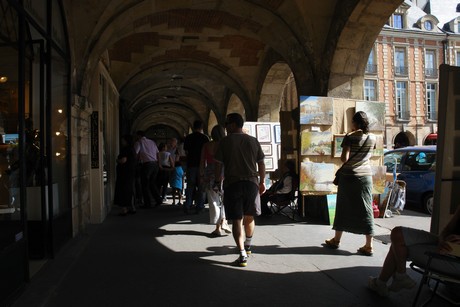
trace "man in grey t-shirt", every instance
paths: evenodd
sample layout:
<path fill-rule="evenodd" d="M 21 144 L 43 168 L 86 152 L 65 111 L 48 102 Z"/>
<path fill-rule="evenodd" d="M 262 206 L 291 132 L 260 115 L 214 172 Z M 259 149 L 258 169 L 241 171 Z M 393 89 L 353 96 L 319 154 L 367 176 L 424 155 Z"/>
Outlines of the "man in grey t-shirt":
<path fill-rule="evenodd" d="M 221 140 L 215 156 L 216 164 L 216 188 L 220 187 L 220 183 L 222 179 L 222 167 L 224 170 L 224 204 L 226 216 L 228 220 L 232 220 L 233 228 L 233 236 L 240 253 L 240 257 L 236 260 L 236 264 L 243 267 L 247 266 L 247 258 L 251 251 L 251 242 L 255 227 L 254 216 L 260 215 L 260 202 L 256 202 L 257 194 L 265 192 L 265 172 L 264 155 L 257 139 L 247 134 L 243 133 L 242 129 L 244 121 L 241 115 L 237 113 L 232 113 L 227 116 L 225 124 L 228 135 Z"/>

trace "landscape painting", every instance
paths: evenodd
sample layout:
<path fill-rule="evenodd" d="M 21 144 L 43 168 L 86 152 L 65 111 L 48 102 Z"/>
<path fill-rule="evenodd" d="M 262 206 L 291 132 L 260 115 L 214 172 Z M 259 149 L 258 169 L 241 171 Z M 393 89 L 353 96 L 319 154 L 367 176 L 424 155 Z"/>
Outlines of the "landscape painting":
<path fill-rule="evenodd" d="M 384 143 L 383 136 L 381 135 L 376 135 L 376 144 L 373 152 L 373 156 L 383 156 L 384 154 Z"/>
<path fill-rule="evenodd" d="M 331 155 L 332 143 L 331 139 L 332 135 L 330 131 L 321 132 L 311 131 L 305 131 L 307 130 L 301 132 L 301 155 Z"/>
<path fill-rule="evenodd" d="M 317 125 L 333 125 L 333 97 L 304 96 L 300 96 L 300 124 Z"/>
<path fill-rule="evenodd" d="M 342 143 L 345 136 L 344 134 L 337 134 L 339 135 L 334 135 L 333 146 L 333 151 L 332 153 L 333 157 L 341 157 L 342 153 Z"/>
<path fill-rule="evenodd" d="M 385 190 L 386 178 L 386 166 L 371 166 L 372 172 L 373 185 L 373 189 L 372 194 L 383 194 L 384 190 Z"/>
<path fill-rule="evenodd" d="M 301 162 L 300 179 L 300 191 L 311 192 L 332 192 L 336 190 L 336 186 L 332 182 L 334 178 L 335 170 L 335 165 L 331 163 L 325 163 Z"/>
<path fill-rule="evenodd" d="M 385 108 L 385 104 L 380 102 L 360 101 L 356 101 L 356 112 L 360 111 L 364 111 L 367 115 L 369 120 L 369 131 L 384 131 Z"/>

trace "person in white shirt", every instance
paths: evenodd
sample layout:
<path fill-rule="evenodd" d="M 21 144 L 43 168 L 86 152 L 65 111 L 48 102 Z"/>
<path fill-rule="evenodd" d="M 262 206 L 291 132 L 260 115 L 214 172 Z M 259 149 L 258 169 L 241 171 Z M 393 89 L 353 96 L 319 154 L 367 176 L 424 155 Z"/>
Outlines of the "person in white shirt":
<path fill-rule="evenodd" d="M 144 204 L 141 208 L 149 208 L 153 205 L 158 206 L 162 204 L 162 199 L 159 193 L 157 185 L 157 178 L 159 170 L 158 157 L 158 149 L 156 143 L 152 140 L 145 137 L 145 131 L 138 131 L 137 134 L 139 138 L 135 144 L 134 149 L 138 159 L 141 164 L 141 179 Z"/>

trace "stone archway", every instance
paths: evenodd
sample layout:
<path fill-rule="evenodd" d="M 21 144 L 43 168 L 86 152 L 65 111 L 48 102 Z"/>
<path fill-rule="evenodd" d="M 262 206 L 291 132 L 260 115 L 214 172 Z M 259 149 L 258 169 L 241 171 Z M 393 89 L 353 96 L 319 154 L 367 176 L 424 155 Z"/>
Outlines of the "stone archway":
<path fill-rule="evenodd" d="M 214 112 L 211 109 L 208 119 L 208 126 L 207 130 L 209 133 L 211 132 L 213 127 L 218 124 L 218 120 Z"/>
<path fill-rule="evenodd" d="M 406 132 L 401 132 L 396 135 L 393 142 L 395 150 L 397 148 L 411 146 L 415 145 L 415 139 L 414 135 L 410 132 L 408 131 L 404 131 Z"/>
<path fill-rule="evenodd" d="M 286 88 L 287 82 L 292 73 L 290 67 L 285 63 L 275 63 L 269 70 L 265 78 L 260 95 L 258 111 L 258 121 L 264 121 L 275 122 L 279 121 L 279 113 L 284 94 L 284 89 Z"/>
<path fill-rule="evenodd" d="M 238 96 L 234 95 L 232 95 L 229 100 L 226 114 L 233 113 L 240 113 L 246 121 L 247 120 L 246 115 L 245 109 L 241 101 Z"/>

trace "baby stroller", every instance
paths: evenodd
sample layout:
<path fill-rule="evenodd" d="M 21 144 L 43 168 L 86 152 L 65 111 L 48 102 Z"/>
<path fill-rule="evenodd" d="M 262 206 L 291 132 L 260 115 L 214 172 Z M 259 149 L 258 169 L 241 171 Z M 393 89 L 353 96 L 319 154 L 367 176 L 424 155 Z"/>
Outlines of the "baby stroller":
<path fill-rule="evenodd" d="M 399 180 L 395 180 L 392 182 L 387 182 L 384 193 L 383 198 L 383 203 L 385 207 L 383 211 L 383 217 L 386 218 L 391 217 L 395 214 L 399 214 L 404 209 L 406 197 L 406 185 L 405 181 Z"/>

